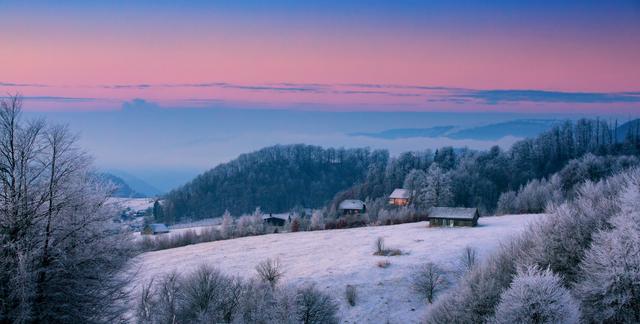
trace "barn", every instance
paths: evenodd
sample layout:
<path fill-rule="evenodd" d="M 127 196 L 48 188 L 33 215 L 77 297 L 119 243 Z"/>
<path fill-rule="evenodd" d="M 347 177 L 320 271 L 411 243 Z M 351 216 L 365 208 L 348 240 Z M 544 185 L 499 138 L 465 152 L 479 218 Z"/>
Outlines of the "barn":
<path fill-rule="evenodd" d="M 339 211 L 344 215 L 357 214 L 365 213 L 366 211 L 366 205 L 363 201 L 359 200 L 349 199 L 341 202 L 338 207 Z"/>
<path fill-rule="evenodd" d="M 265 224 L 275 226 L 284 226 L 287 221 L 291 221 L 291 217 L 289 213 L 277 214 L 271 214 L 271 213 L 267 215 L 263 215 L 263 220 Z"/>
<path fill-rule="evenodd" d="M 479 213 L 477 208 L 465 208 L 443 207 L 433 207 L 428 211 L 429 226 L 434 227 L 439 227 L 446 226 L 450 227 L 459 226 L 467 226 L 472 227 L 477 226 L 477 222 L 479 217 Z"/>
<path fill-rule="evenodd" d="M 389 203 L 390 205 L 401 206 L 407 206 L 409 203 L 410 196 L 410 191 L 406 189 L 395 189 L 391 194 L 389 197 Z"/>
<path fill-rule="evenodd" d="M 143 229 L 142 234 L 150 235 L 150 234 L 154 235 L 166 233 L 170 233 L 168 227 L 164 224 L 156 223 L 154 224 L 150 224 L 146 225 Z"/>

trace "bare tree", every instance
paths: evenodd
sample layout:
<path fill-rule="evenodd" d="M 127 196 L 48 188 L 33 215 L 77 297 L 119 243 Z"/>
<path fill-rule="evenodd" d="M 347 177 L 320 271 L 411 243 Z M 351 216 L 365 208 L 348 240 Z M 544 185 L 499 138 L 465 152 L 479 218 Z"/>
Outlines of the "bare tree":
<path fill-rule="evenodd" d="M 413 289 L 425 297 L 430 304 L 433 300 L 436 294 L 448 284 L 444 275 L 444 271 L 439 266 L 432 262 L 428 262 L 417 270 L 414 275 L 413 282 Z"/>
<path fill-rule="evenodd" d="M 77 322 L 110 321 L 121 314 L 117 301 L 123 298 L 126 278 L 120 275 L 124 264 L 131 254 L 125 234 L 110 226 L 114 213 L 105 203 L 112 189 L 96 176 L 88 157 L 77 145 L 77 138 L 66 127 L 47 125 L 43 120 L 23 121 L 21 114 L 21 100 L 18 96 L 3 100 L 0 104 L 0 282 L 7 283 L 0 285 L 0 321 L 19 322 L 49 322 L 63 320 Z"/>
<path fill-rule="evenodd" d="M 258 264 L 256 267 L 256 270 L 261 280 L 269 284 L 273 288 L 284 275 L 284 272 L 280 263 L 279 259 L 266 259 Z"/>

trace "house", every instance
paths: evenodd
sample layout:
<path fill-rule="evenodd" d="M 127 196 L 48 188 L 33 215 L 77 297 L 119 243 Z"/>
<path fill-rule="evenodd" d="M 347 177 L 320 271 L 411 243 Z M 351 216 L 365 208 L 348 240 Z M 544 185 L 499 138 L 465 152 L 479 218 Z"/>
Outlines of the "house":
<path fill-rule="evenodd" d="M 366 211 L 366 205 L 363 201 L 359 200 L 349 199 L 341 202 L 338 207 L 339 211 L 344 215 L 365 213 Z"/>
<path fill-rule="evenodd" d="M 409 190 L 405 189 L 395 189 L 391 194 L 389 197 L 389 203 L 390 205 L 401 206 L 407 206 L 409 203 L 410 197 L 411 195 Z"/>
<path fill-rule="evenodd" d="M 428 212 L 428 217 L 431 227 L 444 226 L 452 227 L 457 226 L 468 226 L 472 227 L 476 226 L 479 215 L 477 208 L 464 208 L 442 207 L 432 207 Z"/>
<path fill-rule="evenodd" d="M 154 235 L 166 233 L 170 233 L 168 227 L 164 224 L 156 223 L 154 224 L 150 224 L 146 225 L 143 229 L 142 234 L 149 235 L 151 234 Z"/>
<path fill-rule="evenodd" d="M 287 221 L 291 221 L 291 216 L 289 213 L 277 214 L 273 214 L 269 213 L 271 214 L 266 214 L 262 216 L 263 222 L 266 224 L 274 226 L 284 226 Z"/>

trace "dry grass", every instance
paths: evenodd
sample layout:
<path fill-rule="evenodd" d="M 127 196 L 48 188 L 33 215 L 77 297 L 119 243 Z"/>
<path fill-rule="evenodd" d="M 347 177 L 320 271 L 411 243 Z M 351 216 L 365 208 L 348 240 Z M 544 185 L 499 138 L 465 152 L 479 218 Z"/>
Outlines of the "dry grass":
<path fill-rule="evenodd" d="M 391 262 L 390 261 L 385 259 L 386 260 L 381 260 L 377 262 L 377 266 L 384 269 L 389 267 L 391 264 Z"/>

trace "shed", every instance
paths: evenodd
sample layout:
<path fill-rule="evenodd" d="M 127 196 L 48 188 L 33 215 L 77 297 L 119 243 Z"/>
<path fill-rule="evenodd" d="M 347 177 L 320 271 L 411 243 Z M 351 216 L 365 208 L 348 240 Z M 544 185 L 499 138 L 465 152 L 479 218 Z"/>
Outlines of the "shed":
<path fill-rule="evenodd" d="M 457 226 L 468 226 L 472 227 L 477 226 L 477 221 L 479 217 L 479 213 L 477 208 L 432 207 L 428 213 L 429 222 L 431 227 L 444 226 L 452 227 Z"/>
<path fill-rule="evenodd" d="M 291 217 L 289 213 L 275 214 L 269 213 L 271 214 L 266 215 L 266 214 L 262 217 L 265 224 L 276 226 L 284 226 L 286 222 L 291 220 Z"/>
<path fill-rule="evenodd" d="M 149 224 L 145 226 L 142 232 L 142 234 L 146 234 L 147 235 L 151 234 L 154 235 L 158 234 L 169 233 L 169 231 L 168 227 L 164 224 L 158 223 L 154 223 L 156 224 Z"/>
<path fill-rule="evenodd" d="M 410 197 L 411 195 L 410 191 L 406 189 L 402 189 L 398 188 L 393 191 L 389 197 L 389 204 L 399 206 L 407 206 L 409 203 Z"/>
<path fill-rule="evenodd" d="M 351 199 L 347 199 L 349 200 L 345 200 L 340 203 L 338 208 L 342 213 L 346 215 L 349 214 L 356 214 L 365 213 L 366 211 L 366 205 L 363 201 L 359 200 Z"/>

